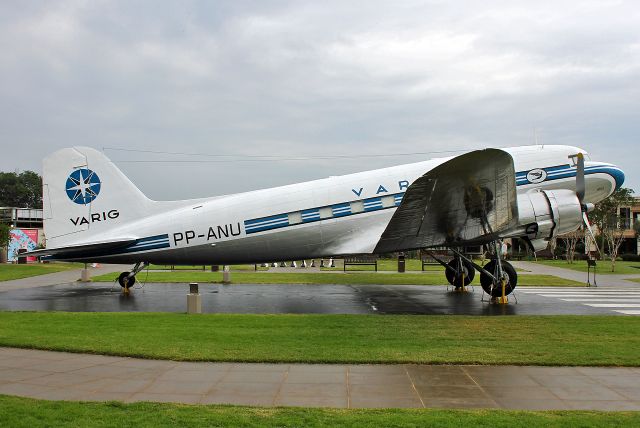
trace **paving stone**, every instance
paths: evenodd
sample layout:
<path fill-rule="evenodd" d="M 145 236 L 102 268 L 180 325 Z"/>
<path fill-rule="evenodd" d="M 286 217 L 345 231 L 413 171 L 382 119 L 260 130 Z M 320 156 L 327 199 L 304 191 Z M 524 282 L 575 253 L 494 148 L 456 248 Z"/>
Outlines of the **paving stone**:
<path fill-rule="evenodd" d="M 278 371 L 274 372 L 264 371 L 230 371 L 224 375 L 221 381 L 227 383 L 271 383 L 284 381 L 286 373 Z"/>
<path fill-rule="evenodd" d="M 129 402 L 147 401 L 150 402 L 167 402 L 180 403 L 195 404 L 200 403 L 202 399 L 202 395 L 194 394 L 167 394 L 142 392 L 131 395 L 124 401 Z"/>
<path fill-rule="evenodd" d="M 476 397 L 458 398 L 438 398 L 430 397 L 428 398 L 422 397 L 425 408 L 494 408 L 498 406 L 496 402 L 489 398 Z"/>
<path fill-rule="evenodd" d="M 356 395 L 350 397 L 350 408 L 420 408 L 424 407 L 422 401 L 416 396 L 394 396 L 366 395 Z"/>
<path fill-rule="evenodd" d="M 321 407 L 344 408 L 348 407 L 348 400 L 346 396 L 317 396 L 313 397 L 283 394 L 278 396 L 274 401 L 274 405 L 279 406 L 291 406 L 314 407 Z"/>
<path fill-rule="evenodd" d="M 561 399 L 563 400 L 582 401 L 604 401 L 625 400 L 624 396 L 607 387 L 596 385 L 585 387 L 549 387 L 550 391 Z"/>
<path fill-rule="evenodd" d="M 279 394 L 284 395 L 292 396 L 296 395 L 302 397 L 339 397 L 347 399 L 347 388 L 345 384 L 327 383 L 323 384 L 319 383 L 305 384 L 300 383 L 296 384 L 292 384 L 284 383 L 280 389 Z"/>
<path fill-rule="evenodd" d="M 168 381 L 156 380 L 145 388 L 144 393 L 169 394 L 199 394 L 203 395 L 210 391 L 216 382 L 210 381 L 200 381 L 184 382 L 173 380 Z"/>
<path fill-rule="evenodd" d="M 342 383 L 346 384 L 347 377 L 346 372 L 334 372 L 324 373 L 315 371 L 309 372 L 288 372 L 286 379 L 286 383 L 291 384 L 299 383 L 308 384 Z"/>

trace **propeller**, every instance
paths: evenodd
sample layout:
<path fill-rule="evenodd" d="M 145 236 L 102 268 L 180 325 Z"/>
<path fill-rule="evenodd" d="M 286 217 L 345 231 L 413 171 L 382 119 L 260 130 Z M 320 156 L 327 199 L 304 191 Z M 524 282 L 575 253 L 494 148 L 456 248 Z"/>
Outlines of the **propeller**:
<path fill-rule="evenodd" d="M 584 199 L 586 191 L 585 172 L 585 167 L 584 156 L 581 152 L 577 154 L 576 191 L 576 195 L 582 208 L 582 218 L 585 226 L 597 250 L 599 251 L 598 246 L 587 213 L 593 209 L 593 204 L 585 204 Z"/>

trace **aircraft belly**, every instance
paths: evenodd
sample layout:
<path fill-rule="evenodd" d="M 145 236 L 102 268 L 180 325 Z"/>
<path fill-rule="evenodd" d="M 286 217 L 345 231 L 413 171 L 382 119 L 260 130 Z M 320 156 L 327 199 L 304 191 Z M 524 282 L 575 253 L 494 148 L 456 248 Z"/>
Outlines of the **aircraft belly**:
<path fill-rule="evenodd" d="M 378 212 L 365 213 L 349 218 L 327 220 L 308 225 L 302 225 L 246 237 L 217 242 L 213 245 L 209 244 L 100 257 L 89 261 L 105 263 L 133 263 L 141 261 L 147 261 L 154 264 L 165 264 L 212 265 L 273 262 L 336 256 L 349 254 L 372 253 L 379 239 L 395 210 L 386 210 Z"/>

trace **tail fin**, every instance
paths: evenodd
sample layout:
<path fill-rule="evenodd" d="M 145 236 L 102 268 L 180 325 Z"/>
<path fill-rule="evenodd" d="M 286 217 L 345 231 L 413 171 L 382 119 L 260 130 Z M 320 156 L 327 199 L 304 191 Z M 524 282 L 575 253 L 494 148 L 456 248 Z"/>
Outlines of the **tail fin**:
<path fill-rule="evenodd" d="M 94 149 L 86 147 L 76 147 L 59 150 L 43 160 L 43 185 L 44 229 L 47 240 L 47 248 L 57 248 L 88 240 L 92 236 L 118 227 L 123 224 L 150 214 L 152 202 L 102 153 Z"/>

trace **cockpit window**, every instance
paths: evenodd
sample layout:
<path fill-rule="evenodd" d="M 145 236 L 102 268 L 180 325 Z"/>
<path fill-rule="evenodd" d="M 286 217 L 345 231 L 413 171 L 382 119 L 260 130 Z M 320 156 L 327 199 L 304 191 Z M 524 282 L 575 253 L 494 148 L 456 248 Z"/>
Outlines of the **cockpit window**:
<path fill-rule="evenodd" d="M 568 157 L 570 160 L 573 167 L 577 166 L 577 154 L 573 155 L 571 155 Z M 589 154 L 583 152 L 583 154 L 585 161 L 590 161 L 591 159 Z"/>

